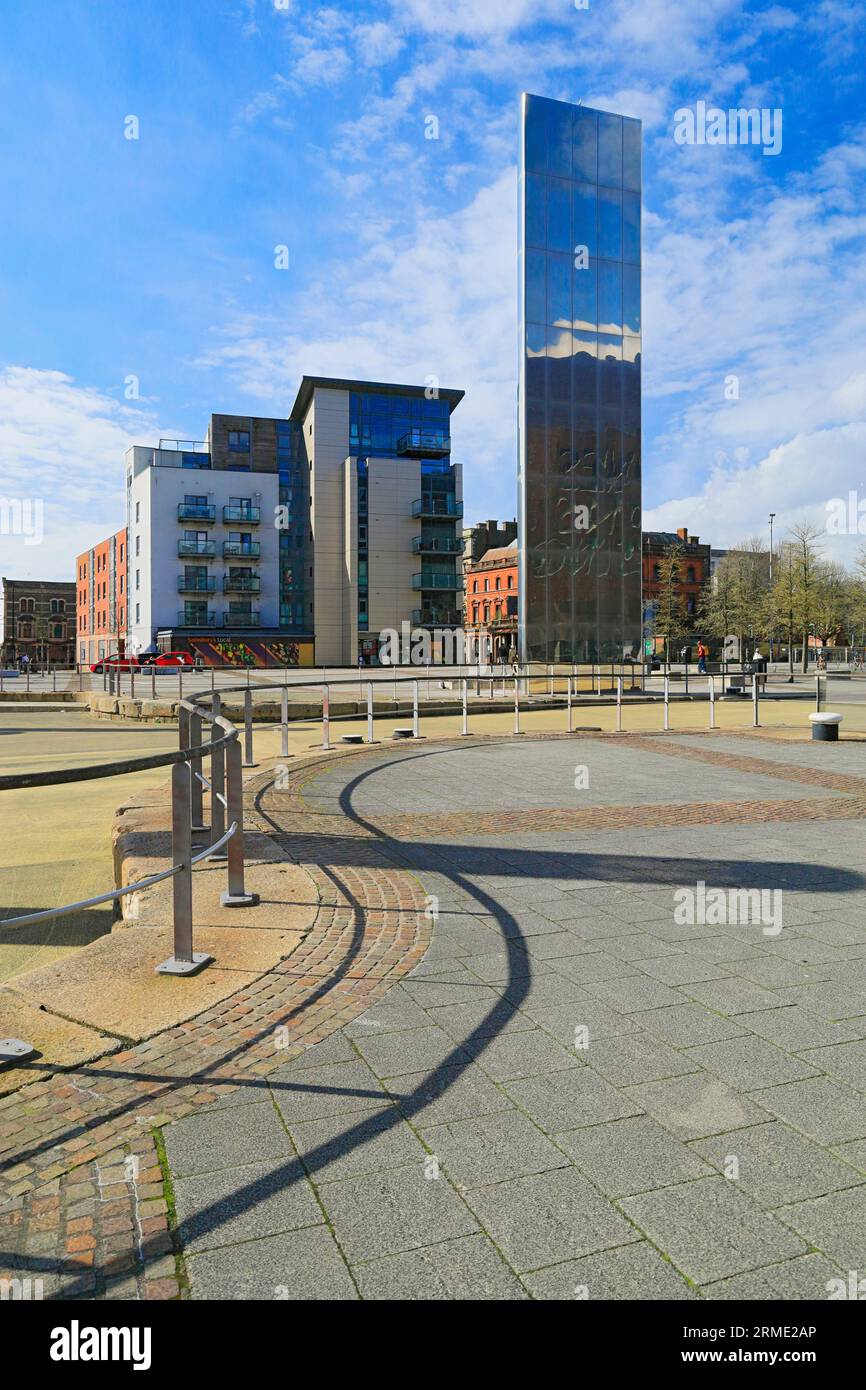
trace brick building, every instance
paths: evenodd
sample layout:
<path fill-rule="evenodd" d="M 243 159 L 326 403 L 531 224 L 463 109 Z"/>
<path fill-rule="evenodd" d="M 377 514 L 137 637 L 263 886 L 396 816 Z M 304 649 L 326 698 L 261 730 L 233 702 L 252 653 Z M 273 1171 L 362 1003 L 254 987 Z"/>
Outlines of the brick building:
<path fill-rule="evenodd" d="M 124 528 L 76 558 L 76 629 L 75 634 L 76 662 L 90 663 L 108 655 L 123 654 L 126 644 L 128 627 L 127 584 L 127 532 Z"/>
<path fill-rule="evenodd" d="M 34 666 L 46 664 L 69 666 L 74 660 L 75 616 L 75 584 L 64 581 L 14 580 L 3 577 L 2 581 L 3 599 L 3 626 L 2 663 L 7 666 L 17 666 L 26 655 Z"/>
<path fill-rule="evenodd" d="M 467 633 L 477 636 L 485 630 L 492 640 L 492 657 L 495 662 L 506 662 L 517 648 L 518 593 L 518 552 L 516 539 L 506 546 L 490 549 L 474 564 L 469 567 L 466 578 L 465 625 Z"/>
<path fill-rule="evenodd" d="M 645 640 L 654 628 L 654 606 L 658 595 L 662 561 L 674 547 L 679 547 L 681 556 L 675 590 L 682 596 L 685 622 L 690 626 L 699 610 L 702 594 L 711 577 L 711 545 L 700 543 L 699 537 L 689 535 L 687 527 L 681 527 L 675 532 L 644 532 L 642 540 L 642 567 L 644 634 Z M 655 646 L 664 640 L 664 634 L 654 634 Z"/>

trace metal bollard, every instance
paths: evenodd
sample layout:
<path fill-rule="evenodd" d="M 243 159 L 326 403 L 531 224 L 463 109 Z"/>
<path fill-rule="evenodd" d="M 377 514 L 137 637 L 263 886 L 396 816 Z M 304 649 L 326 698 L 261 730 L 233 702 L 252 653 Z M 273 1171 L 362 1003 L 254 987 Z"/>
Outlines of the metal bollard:
<path fill-rule="evenodd" d="M 252 690 L 248 687 L 244 693 L 244 750 L 243 767 L 250 767 L 256 766 L 254 761 L 253 748 L 252 703 Z"/>
<path fill-rule="evenodd" d="M 753 672 L 753 688 L 752 692 L 753 698 L 753 727 L 759 727 L 759 677 L 757 672 Z"/>
<path fill-rule="evenodd" d="M 374 715 L 373 686 L 372 682 L 367 682 L 367 689 L 366 697 L 367 707 L 367 742 L 371 744 L 375 742 L 374 735 Z"/>
<path fill-rule="evenodd" d="M 573 731 L 572 687 L 572 677 L 568 675 L 567 682 L 567 731 L 570 735 Z"/>
<path fill-rule="evenodd" d="M 551 698 L 554 693 L 554 682 L 553 667 L 549 665 L 548 668 L 548 693 Z"/>
<path fill-rule="evenodd" d="M 515 676 L 514 689 L 514 725 L 513 732 L 515 735 L 520 734 L 520 718 L 519 695 L 519 678 Z"/>
<path fill-rule="evenodd" d="M 623 678 L 619 675 L 616 679 L 616 732 L 622 732 L 622 706 Z"/>
<path fill-rule="evenodd" d="M 465 678 L 461 682 L 462 712 L 462 724 L 461 737 L 469 736 L 468 717 L 468 684 Z"/>
<path fill-rule="evenodd" d="M 669 677 L 666 673 L 663 678 L 664 682 L 664 718 L 663 727 L 665 731 L 669 730 Z"/>
<path fill-rule="evenodd" d="M 52 671 L 52 688 L 55 693 L 57 689 L 56 670 L 56 665 Z"/>
<path fill-rule="evenodd" d="M 220 904 L 225 907 L 254 906 L 260 901 L 258 893 L 246 892 L 244 879 L 243 776 L 239 742 L 236 737 L 226 746 L 227 796 L 227 817 L 230 824 L 234 823 L 236 829 L 228 842 L 228 888 L 220 895 Z"/>
<path fill-rule="evenodd" d="M 322 704 L 322 742 L 321 746 L 323 750 L 329 750 L 331 746 L 329 736 L 330 717 L 329 708 L 329 693 L 327 685 L 323 685 Z"/>
<path fill-rule="evenodd" d="M 176 871 L 173 877 L 173 955 L 156 967 L 156 974 L 192 975 L 204 968 L 214 958 L 205 953 L 193 951 L 192 891 L 192 853 L 190 823 L 190 783 L 188 766 L 184 763 L 175 763 L 172 768 L 172 860 Z"/>
<path fill-rule="evenodd" d="M 715 729 L 715 698 L 714 677 L 708 674 L 709 710 L 709 725 L 710 729 Z"/>
<path fill-rule="evenodd" d="M 133 668 L 130 668 L 130 698 L 133 699 L 135 698 L 135 672 Z"/>
<path fill-rule="evenodd" d="M 280 751 L 282 757 L 289 757 L 288 717 L 288 690 L 286 686 L 281 691 L 281 746 Z"/>
<path fill-rule="evenodd" d="M 412 683 L 413 689 L 413 738 L 417 740 L 420 736 L 419 709 L 419 681 L 414 679 Z"/>
<path fill-rule="evenodd" d="M 821 711 L 821 675 L 816 673 L 816 697 L 815 712 L 820 713 Z"/>
<path fill-rule="evenodd" d="M 188 766 L 190 774 L 191 828 L 193 833 L 205 831 L 207 828 L 203 821 L 203 785 L 201 780 L 202 764 L 202 753 L 191 752 Z M 187 747 L 191 750 L 201 747 L 202 739 L 202 718 L 197 712 L 189 712 Z"/>

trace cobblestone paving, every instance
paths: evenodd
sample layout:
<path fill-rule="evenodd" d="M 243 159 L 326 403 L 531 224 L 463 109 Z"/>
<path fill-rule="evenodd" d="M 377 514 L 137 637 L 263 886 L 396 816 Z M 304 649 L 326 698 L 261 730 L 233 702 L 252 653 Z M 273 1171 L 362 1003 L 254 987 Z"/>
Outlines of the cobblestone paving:
<path fill-rule="evenodd" d="M 821 767 L 762 738 L 628 736 L 384 747 L 296 765 L 283 792 L 259 774 L 251 819 L 315 876 L 324 907 L 301 954 L 207 1016 L 81 1072 L 35 1082 L 0 1106 L 7 1204 L 0 1212 L 0 1238 L 11 1271 L 54 1278 L 58 1294 L 213 1298 L 568 1298 L 825 1299 L 827 1281 L 866 1267 L 866 889 L 862 852 L 866 757 L 855 745 Z M 700 921 L 675 913 L 675 890 L 764 890 L 763 920 Z M 275 1053 L 274 1032 L 301 1012 L 289 1049 Z"/>

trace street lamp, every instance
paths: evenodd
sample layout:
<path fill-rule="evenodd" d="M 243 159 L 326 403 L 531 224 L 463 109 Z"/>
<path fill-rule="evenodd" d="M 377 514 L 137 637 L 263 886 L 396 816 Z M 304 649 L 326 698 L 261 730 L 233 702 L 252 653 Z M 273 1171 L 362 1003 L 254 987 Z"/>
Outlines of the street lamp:
<path fill-rule="evenodd" d="M 772 583 L 772 572 L 773 550 L 773 525 L 775 513 L 769 513 L 769 520 L 770 541 L 769 564 L 769 579 L 771 585 Z"/>

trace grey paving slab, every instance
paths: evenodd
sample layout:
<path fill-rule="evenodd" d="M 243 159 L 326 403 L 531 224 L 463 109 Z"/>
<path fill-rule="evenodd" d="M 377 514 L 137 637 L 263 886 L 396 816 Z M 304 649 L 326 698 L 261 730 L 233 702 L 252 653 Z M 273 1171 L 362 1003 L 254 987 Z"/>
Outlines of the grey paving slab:
<path fill-rule="evenodd" d="M 736 1171 L 735 1184 L 765 1208 L 770 1209 L 854 1185 L 862 1180 L 855 1170 L 822 1147 L 781 1123 L 769 1122 L 719 1137 L 695 1141 L 688 1147 L 702 1156 L 727 1178 Z"/>
<path fill-rule="evenodd" d="M 767 1110 L 803 1133 L 825 1144 L 835 1144 L 866 1137 L 866 1107 L 861 1094 L 828 1077 L 818 1077 L 753 1092 L 753 1099 Z"/>
<path fill-rule="evenodd" d="M 685 1048 L 703 1043 L 714 1042 L 744 1035 L 746 1029 L 740 1023 L 711 1012 L 694 1002 L 688 1002 L 684 1004 L 642 1012 L 639 1021 L 641 1028 L 676 1047 Z"/>
<path fill-rule="evenodd" d="M 621 1088 L 619 1093 L 623 1100 L 652 1115 L 677 1138 L 689 1140 L 730 1131 L 768 1119 L 768 1113 L 752 1099 L 735 1093 L 719 1079 L 705 1072 Z"/>
<path fill-rule="evenodd" d="M 511 1271 L 487 1236 L 478 1234 L 444 1241 L 402 1254 L 392 1255 L 354 1266 L 354 1275 L 363 1298 L 372 1301 L 505 1301 L 519 1301 L 528 1298 L 527 1291 Z"/>
<path fill-rule="evenodd" d="M 843 1271 L 851 1270 L 862 1271 L 866 1268 L 866 1183 L 817 1198 L 781 1208 L 777 1214 L 780 1219 L 841 1266 Z"/>
<path fill-rule="evenodd" d="M 681 952 L 659 957 L 647 958 L 638 963 L 640 970 L 658 981 L 671 986 L 722 978 L 731 973 L 701 957 Z"/>
<path fill-rule="evenodd" d="M 443 1068 L 433 1074 L 422 1072 L 400 1076 L 388 1084 L 403 1111 L 416 1127 L 441 1123 L 513 1109 L 513 1102 L 487 1076 L 477 1065 L 471 1063 L 467 1066 Z"/>
<path fill-rule="evenodd" d="M 866 1039 L 861 1041 L 843 1042 L 830 1046 L 818 1047 L 801 1053 L 802 1058 L 822 1070 L 840 1079 L 856 1090 L 866 1091 Z"/>
<path fill-rule="evenodd" d="M 192 1298 L 198 1300 L 308 1300 L 341 1301 L 357 1299 L 358 1295 L 350 1274 L 333 1238 L 325 1226 L 318 1226 L 190 1256 L 187 1265 Z"/>
<path fill-rule="evenodd" d="M 622 1015 L 646 1010 L 684 1003 L 684 995 L 656 980 L 643 976 L 595 982 L 587 986 L 588 990 Z"/>
<path fill-rule="evenodd" d="M 288 1155 L 280 1161 L 245 1165 L 190 1177 L 173 1177 L 178 1223 L 178 1234 L 184 1249 L 193 1252 L 230 1245 L 322 1223 L 323 1217 L 309 1183 L 297 1163 Z"/>
<path fill-rule="evenodd" d="M 851 1165 L 858 1172 L 866 1174 L 866 1139 L 834 1145 L 833 1151 Z"/>
<path fill-rule="evenodd" d="M 290 1124 L 335 1114 L 344 1114 L 381 1107 L 386 1098 L 381 1083 L 366 1064 L 357 1057 L 351 1061 L 309 1068 L 291 1067 L 278 1069 L 269 1076 L 274 1099 L 285 1121 Z"/>
<path fill-rule="evenodd" d="M 592 1042 L 585 1055 L 588 1063 L 614 1085 L 632 1084 L 699 1071 L 701 1066 L 685 1054 L 670 1047 L 644 1031 L 636 1033 L 599 1039 Z"/>
<path fill-rule="evenodd" d="M 721 1177 L 709 1177 L 659 1191 L 622 1199 L 621 1208 L 649 1238 L 689 1279 L 702 1283 L 747 1271 L 807 1251 L 806 1243 L 736 1189 L 734 1184 Z"/>
<path fill-rule="evenodd" d="M 523 1282 L 536 1300 L 572 1300 L 577 1299 L 622 1301 L 669 1300 L 694 1300 L 700 1298 L 698 1292 L 647 1242 L 641 1241 L 575 1260 L 567 1261 L 522 1275 Z"/>
<path fill-rule="evenodd" d="M 866 1019 L 860 1024 L 826 1022 L 797 1005 L 753 1013 L 741 1020 L 743 1026 L 776 1045 L 792 1052 L 798 1052 L 817 1047 L 830 1046 L 860 1038 L 866 1031 Z"/>
<path fill-rule="evenodd" d="M 595 1040 L 639 1031 L 640 1025 L 635 1018 L 618 1013 L 602 1002 L 587 996 L 567 1003 L 550 1005 L 527 1005 L 525 1011 L 545 1030 L 566 1046 L 574 1046 L 575 1029 L 586 1030 L 591 1044 Z"/>
<path fill-rule="evenodd" d="M 748 1091 L 802 1079 L 819 1074 L 820 1068 L 808 1064 L 759 1037 L 748 1035 L 742 1037 L 698 1045 L 688 1049 L 687 1056 L 697 1064 L 718 1075 L 736 1091 Z"/>
<path fill-rule="evenodd" d="M 571 1156 L 578 1168 L 612 1199 L 663 1187 L 708 1175 L 711 1170 L 706 1163 L 649 1116 L 643 1115 L 556 1134 L 557 1143 Z"/>
<path fill-rule="evenodd" d="M 284 1158 L 291 1156 L 291 1147 L 270 1098 L 258 1103 L 231 1108 L 219 1107 L 209 1108 L 170 1124 L 164 1131 L 165 1150 L 172 1174 L 176 1177 L 212 1172 L 262 1160 Z"/>
<path fill-rule="evenodd" d="M 787 987 L 777 991 L 783 1002 L 800 1005 L 807 1011 L 829 1021 L 866 1018 L 866 991 L 853 989 L 834 981 Z"/>
<path fill-rule="evenodd" d="M 780 993 L 773 993 L 758 986 L 749 981 L 735 977 L 707 982 L 697 982 L 682 987 L 685 994 L 716 1012 L 735 1016 L 756 1011 L 779 1008 L 787 1002 Z"/>
<path fill-rule="evenodd" d="M 579 985 L 604 980 L 639 976 L 640 972 L 633 963 L 591 948 L 588 943 L 584 943 L 589 949 L 583 954 L 560 957 L 550 962 L 552 969 L 557 973 L 565 976 Z"/>
<path fill-rule="evenodd" d="M 741 959 L 732 958 L 724 963 L 723 974 L 739 976 L 768 989 L 774 990 L 808 982 L 814 982 L 829 978 L 827 972 L 832 966 L 809 966 L 784 958 L 764 954 L 764 957 Z"/>
<path fill-rule="evenodd" d="M 515 1078 L 536 1076 L 584 1065 L 585 1058 L 572 1047 L 568 1048 L 537 1026 L 533 1031 L 516 1031 L 501 1037 L 483 1038 L 466 1043 L 466 1051 L 494 1081 L 503 1081 Z"/>
<path fill-rule="evenodd" d="M 640 931 L 635 934 L 616 938 L 604 948 L 608 954 L 629 962 L 656 957 L 666 954 L 678 954 L 680 949 L 679 945 L 662 941 L 657 937 L 645 931 Z"/>
<path fill-rule="evenodd" d="M 407 1165 L 414 1161 L 423 1162 L 424 1150 L 417 1137 L 393 1105 L 385 1109 L 360 1114 L 347 1124 L 346 1116 L 334 1116 L 291 1125 L 290 1134 L 304 1166 L 311 1170 L 317 1182 L 349 1177 L 369 1172 Z"/>
<path fill-rule="evenodd" d="M 443 975 L 432 975 L 425 977 L 414 975 L 407 977 L 403 987 L 408 995 L 423 1009 L 450 1004 L 470 1002 L 484 996 L 485 986 L 478 976 L 466 970 L 459 980 L 451 971 L 447 977 Z M 515 968 L 518 972 L 524 968 L 519 959 Z"/>
<path fill-rule="evenodd" d="M 275 1075 L 280 1078 L 292 1072 L 301 1071 L 320 1066 L 350 1062 L 357 1062 L 357 1054 L 351 1042 L 348 1030 L 337 1030 L 322 1041 L 304 1048 L 296 1057 L 288 1059 L 278 1074 L 272 1074 L 268 1078 L 268 1084 Z"/>
<path fill-rule="evenodd" d="M 783 1301 L 801 1300 L 807 1301 L 828 1299 L 833 1280 L 840 1278 L 840 1271 L 825 1257 L 818 1254 L 807 1254 L 777 1264 L 702 1286 L 701 1293 L 706 1300 Z"/>
<path fill-rule="evenodd" d="M 475 1189 L 466 1196 L 483 1225 L 514 1269 L 523 1272 L 556 1262 L 572 1259 L 637 1239 L 637 1232 L 574 1168 L 568 1167 Z"/>
<path fill-rule="evenodd" d="M 422 1028 L 403 1031 L 395 1034 L 356 1039 L 357 1047 L 374 1072 L 381 1077 L 391 1077 L 414 1072 L 423 1069 L 432 1070 L 447 1063 L 456 1064 L 468 1057 L 448 1033 L 434 1025 L 428 1025 Z"/>
<path fill-rule="evenodd" d="M 642 1112 L 640 1103 L 613 1087 L 591 1068 L 586 1066 L 528 1079 L 504 1083 L 504 1089 L 511 1099 L 545 1131 L 552 1134 L 579 1127 L 627 1117 Z"/>
<path fill-rule="evenodd" d="M 567 1004 L 573 1001 L 587 998 L 586 989 L 562 974 L 551 971 L 543 975 L 534 974 L 529 984 L 524 980 L 509 988 L 503 989 L 504 994 L 514 1006 L 519 1007 L 531 1015 L 540 1007 L 559 1004 Z"/>
<path fill-rule="evenodd" d="M 565 1166 L 569 1159 L 546 1138 L 530 1120 L 518 1111 L 512 1110 L 450 1123 L 421 1130 L 422 1137 L 454 1183 L 462 1188 L 501 1182 L 505 1179 Z"/>
<path fill-rule="evenodd" d="M 405 1168 L 320 1185 L 319 1194 L 340 1245 L 351 1263 L 415 1249 L 446 1239 L 476 1232 L 478 1224 L 445 1177 L 428 1177 L 424 1174 L 433 1170 L 424 1161 Z"/>
<path fill-rule="evenodd" d="M 461 1043 L 473 1034 L 498 1036 L 509 1033 L 534 1029 L 538 1026 L 529 1015 L 511 1006 L 499 994 L 493 993 L 491 1002 L 486 996 L 476 1002 L 435 1007 L 426 1011 L 426 1022 L 433 1023 L 442 1028 L 456 1041 Z"/>
<path fill-rule="evenodd" d="M 407 995 L 392 1000 L 393 989 L 383 1000 L 347 1025 L 341 1034 L 331 1035 L 363 1038 L 380 1033 L 387 1033 L 425 1026 L 429 1021 L 422 1007 Z"/>

